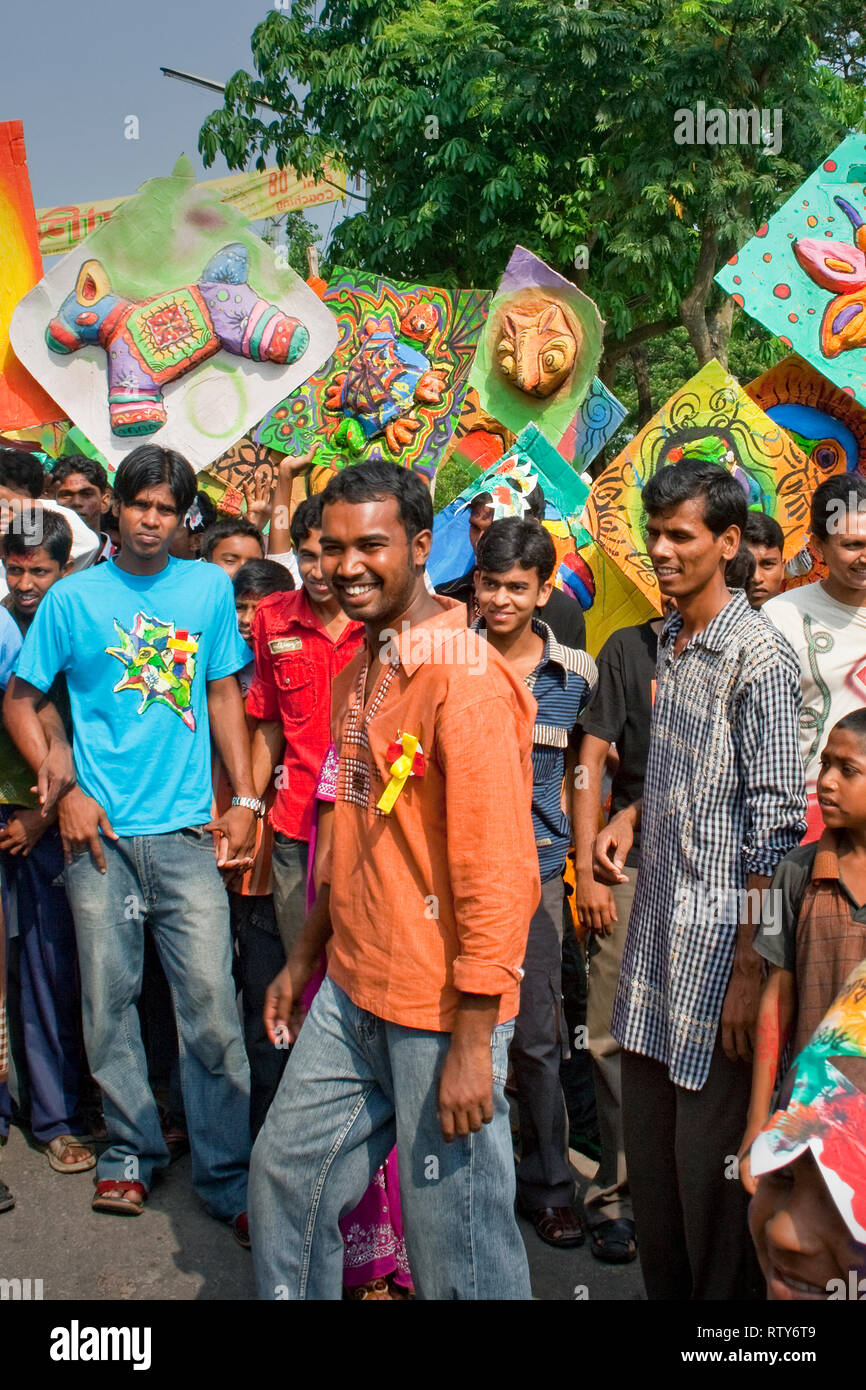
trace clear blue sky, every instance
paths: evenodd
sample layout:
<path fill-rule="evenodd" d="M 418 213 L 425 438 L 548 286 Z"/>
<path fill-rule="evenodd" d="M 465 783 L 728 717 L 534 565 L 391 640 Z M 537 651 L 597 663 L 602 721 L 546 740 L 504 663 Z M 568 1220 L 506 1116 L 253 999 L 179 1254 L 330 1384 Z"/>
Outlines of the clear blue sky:
<path fill-rule="evenodd" d="M 263 0 L 150 0 L 142 5 L 106 0 L 42 0 L 38 5 L 17 0 L 5 27 L 4 73 L 0 91 L 0 120 L 22 119 L 35 206 L 39 208 L 131 194 L 147 177 L 168 174 L 180 152 L 186 152 L 203 178 L 215 178 L 229 171 L 221 158 L 206 172 L 197 151 L 198 130 L 206 115 L 221 104 L 220 95 L 162 76 L 160 66 L 173 67 L 223 83 L 240 67 L 251 71 L 250 34 L 269 11 Z M 335 211 L 342 216 L 341 204 L 325 206 L 312 219 L 326 230 Z M 138 116 L 140 139 L 124 139 L 124 118 Z"/>

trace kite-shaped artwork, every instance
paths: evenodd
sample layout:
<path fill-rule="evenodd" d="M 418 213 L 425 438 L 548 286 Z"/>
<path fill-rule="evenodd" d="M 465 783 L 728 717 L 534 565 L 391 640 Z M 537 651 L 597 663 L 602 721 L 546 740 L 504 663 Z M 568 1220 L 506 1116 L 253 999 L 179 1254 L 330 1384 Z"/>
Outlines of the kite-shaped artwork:
<path fill-rule="evenodd" d="M 837 385 L 866 405 L 866 135 L 850 134 L 757 233 L 716 275 L 716 280 L 739 305 Z"/>
<path fill-rule="evenodd" d="M 814 461 L 822 480 L 836 473 L 857 471 L 866 474 L 866 407 L 860 405 L 851 395 L 835 386 L 823 375 L 802 358 L 792 354 L 744 387 L 751 399 L 777 423 L 782 425 L 801 450 Z"/>
<path fill-rule="evenodd" d="M 775 517 L 785 536 L 783 556 L 787 561 L 805 546 L 811 493 L 820 480 L 819 467 L 794 444 L 784 429 L 762 412 L 718 362 L 710 362 L 685 384 L 595 480 L 585 512 L 586 529 L 645 597 L 661 610 L 657 581 L 644 545 L 641 494 L 645 482 L 660 468 L 689 458 L 727 466 L 744 489 L 749 506 Z"/>
<path fill-rule="evenodd" d="M 557 451 L 571 463 L 578 472 L 585 471 L 620 427 L 628 414 L 626 408 L 610 391 L 599 378 L 594 377 L 574 419 L 557 444 Z"/>
<path fill-rule="evenodd" d="M 557 445 L 572 422 L 592 383 L 600 355 L 604 325 L 593 302 L 575 286 L 522 246 L 516 247 L 491 303 L 470 379 L 483 409 L 515 433 L 534 422 L 550 443 Z"/>
<path fill-rule="evenodd" d="M 170 177 L 153 179 L 55 267 L 17 307 L 10 330 L 17 355 L 114 469 L 141 436 L 158 432 L 158 443 L 184 454 L 198 471 L 211 463 L 328 358 L 337 341 L 336 324 L 315 293 L 247 228 L 244 217 L 205 186 L 197 185 L 191 163 L 183 157 Z"/>
<path fill-rule="evenodd" d="M 114 692 L 134 690 L 142 697 L 136 713 L 143 714 L 150 705 L 160 702 L 175 711 L 191 731 L 195 731 L 196 723 L 192 707 L 191 690 L 196 671 L 199 633 L 192 633 L 138 612 L 129 632 L 115 618 L 114 626 L 120 640 L 120 647 L 106 649 L 107 653 L 117 658 L 127 670 L 113 688 Z"/>
<path fill-rule="evenodd" d="M 27 165 L 22 123 L 18 121 L 0 122 L 0 433 L 29 428 L 62 419 L 64 413 L 37 383 L 14 354 L 8 329 L 17 304 L 39 281 L 43 273 Z"/>
<path fill-rule="evenodd" d="M 323 369 L 314 372 L 298 390 L 264 418 L 255 437 L 259 443 L 292 455 L 305 452 L 316 439 L 321 443 L 315 461 L 322 487 L 331 471 L 360 461 L 383 460 L 399 463 L 431 479 L 450 440 L 463 403 L 469 372 L 485 317 L 488 294 L 482 291 L 452 292 L 433 287 L 392 282 L 370 273 L 337 269 L 325 292 L 324 303 L 335 317 L 339 338 L 336 352 Z"/>

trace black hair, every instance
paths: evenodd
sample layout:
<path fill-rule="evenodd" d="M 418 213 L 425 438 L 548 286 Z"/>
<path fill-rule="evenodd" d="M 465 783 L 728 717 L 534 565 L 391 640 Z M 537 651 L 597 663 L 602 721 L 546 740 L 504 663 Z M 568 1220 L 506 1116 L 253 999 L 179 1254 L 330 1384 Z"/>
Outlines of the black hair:
<path fill-rule="evenodd" d="M 428 486 L 420 476 L 407 468 L 383 461 L 375 461 L 353 465 L 334 474 L 321 496 L 323 509 L 329 504 L 338 500 L 353 504 L 385 500 L 391 496 L 397 500 L 399 518 L 403 525 L 409 542 L 420 532 L 433 529 L 433 504 Z"/>
<path fill-rule="evenodd" d="M 0 539 L 4 557 L 15 555 L 20 556 L 31 550 L 42 548 L 62 569 L 69 563 L 73 542 L 73 534 L 69 523 L 63 515 L 49 508 L 34 503 L 22 511 L 22 521 L 26 516 L 27 526 L 17 525 Z"/>
<path fill-rule="evenodd" d="M 45 473 L 39 459 L 30 451 L 2 448 L 0 452 L 0 485 L 8 488 L 17 493 L 25 493 L 33 499 L 39 498 L 43 494 L 45 483 Z"/>
<path fill-rule="evenodd" d="M 866 708 L 859 708 L 846 715 L 833 726 L 828 737 L 837 731 L 847 731 L 852 733 L 866 750 Z"/>
<path fill-rule="evenodd" d="M 106 471 L 98 461 L 85 455 L 70 455 L 59 458 L 56 462 L 51 474 L 53 482 L 58 485 L 66 480 L 69 476 L 77 474 L 83 477 L 91 484 L 96 487 L 103 493 L 108 489 L 108 481 Z"/>
<path fill-rule="evenodd" d="M 750 509 L 742 538 L 748 543 L 769 548 L 778 548 L 781 554 L 784 547 L 784 534 L 780 525 L 774 518 L 763 512 L 757 512 Z"/>
<path fill-rule="evenodd" d="M 179 452 L 151 443 L 145 443 L 134 449 L 119 465 L 114 479 L 114 498 L 122 505 L 131 505 L 141 493 L 161 484 L 168 485 L 179 518 L 186 514 L 196 494 L 196 474 L 187 460 Z"/>
<path fill-rule="evenodd" d="M 297 551 L 302 542 L 307 539 L 313 530 L 322 530 L 323 493 L 319 493 L 301 502 L 296 509 L 292 517 L 290 525 L 290 534 L 292 543 Z"/>
<path fill-rule="evenodd" d="M 647 517 L 672 510 L 688 500 L 699 497 L 703 498 L 704 523 L 714 536 L 718 537 L 730 526 L 737 526 L 741 533 L 745 530 L 748 509 L 745 493 L 740 485 L 728 470 L 718 465 L 691 460 L 664 466 L 649 478 L 642 491 L 642 505 Z"/>
<path fill-rule="evenodd" d="M 265 553 L 265 543 L 261 532 L 245 517 L 223 519 L 208 527 L 202 534 L 200 551 L 202 558 L 206 561 L 210 561 L 214 549 L 220 541 L 236 536 L 243 536 L 254 537 L 260 545 L 263 558 Z"/>
<path fill-rule="evenodd" d="M 810 515 L 810 531 L 817 539 L 826 540 L 828 535 L 828 524 L 832 517 L 838 517 L 840 510 L 866 512 L 866 478 L 858 473 L 840 473 L 826 479 L 817 487 L 812 497 Z"/>
<path fill-rule="evenodd" d="M 493 574 L 505 573 L 517 565 L 525 569 L 536 569 L 540 584 L 545 583 L 552 575 L 556 561 L 556 550 L 550 534 L 536 518 L 506 517 L 493 522 L 480 539 L 476 556 L 477 570 Z"/>
<path fill-rule="evenodd" d="M 194 500 L 184 517 L 184 523 L 192 535 L 200 535 L 217 522 L 218 514 L 216 505 L 207 493 L 200 489 L 196 492 Z M 189 513 L 197 506 L 199 515 L 193 524 L 190 524 Z"/>
<path fill-rule="evenodd" d="M 748 585 L 754 576 L 756 568 L 756 560 L 754 554 L 746 544 L 742 543 L 737 552 L 727 563 L 725 569 L 725 582 L 728 588 L 746 589 Z"/>
<path fill-rule="evenodd" d="M 541 522 L 545 517 L 546 502 L 545 495 L 539 483 L 525 498 L 529 515 Z M 481 492 L 471 499 L 470 506 L 470 515 L 483 505 L 489 505 L 493 502 L 492 494 L 488 492 Z M 518 481 L 513 477 L 507 477 L 502 480 L 519 494 L 520 488 Z"/>
<path fill-rule="evenodd" d="M 258 597 L 264 597 L 273 593 L 293 591 L 295 587 L 293 578 L 289 570 L 282 565 L 272 560 L 263 559 L 247 561 L 242 565 L 233 578 L 234 597 L 239 599 L 246 595 L 254 594 Z"/>

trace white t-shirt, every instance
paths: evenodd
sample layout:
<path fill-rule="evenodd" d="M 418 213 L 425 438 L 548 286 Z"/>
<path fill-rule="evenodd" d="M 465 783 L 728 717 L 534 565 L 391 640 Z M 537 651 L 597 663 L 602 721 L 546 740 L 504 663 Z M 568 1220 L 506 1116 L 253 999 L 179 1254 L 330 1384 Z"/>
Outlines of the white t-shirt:
<path fill-rule="evenodd" d="M 810 803 L 814 799 L 822 752 L 831 729 L 843 716 L 866 706 L 866 607 L 854 607 L 829 597 L 820 581 L 793 589 L 768 601 L 761 609 L 787 639 L 799 659 L 803 702 L 800 727 L 800 742 Z"/>

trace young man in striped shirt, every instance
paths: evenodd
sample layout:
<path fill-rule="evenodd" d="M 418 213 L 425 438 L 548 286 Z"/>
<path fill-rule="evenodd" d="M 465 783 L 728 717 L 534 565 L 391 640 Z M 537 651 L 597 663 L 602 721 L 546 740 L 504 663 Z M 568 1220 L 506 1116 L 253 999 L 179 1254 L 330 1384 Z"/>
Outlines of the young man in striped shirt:
<path fill-rule="evenodd" d="M 518 1203 L 542 1240 L 555 1247 L 568 1248 L 584 1243 L 581 1219 L 573 1209 L 574 1185 L 568 1160 L 567 1115 L 559 1074 L 560 1060 L 569 1052 L 562 1008 L 563 869 L 572 834 L 571 822 L 562 805 L 568 747 L 577 747 L 576 724 L 598 679 L 595 664 L 586 652 L 559 645 L 548 625 L 534 616 L 535 608 L 544 608 L 553 590 L 551 578 L 557 557 L 549 532 L 533 517 L 510 516 L 493 522 L 478 542 L 475 587 L 480 616 L 475 626 L 485 632 L 489 642 L 534 695 L 538 707 L 533 734 L 533 782 L 532 815 L 543 895 L 530 923 L 519 1009 L 510 1056 L 517 1087 L 522 1157 L 518 1168 Z"/>

